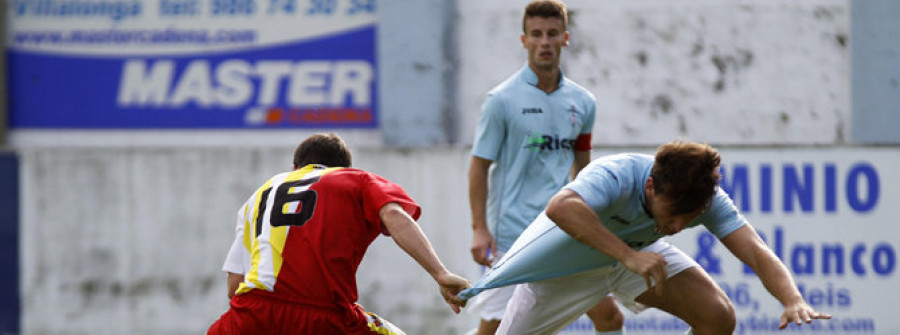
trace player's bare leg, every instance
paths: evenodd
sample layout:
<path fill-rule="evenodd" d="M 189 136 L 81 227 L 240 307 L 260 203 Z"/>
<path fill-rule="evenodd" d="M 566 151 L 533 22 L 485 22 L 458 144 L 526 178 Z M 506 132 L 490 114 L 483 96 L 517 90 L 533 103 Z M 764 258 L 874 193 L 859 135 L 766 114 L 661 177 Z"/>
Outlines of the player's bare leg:
<path fill-rule="evenodd" d="M 481 319 L 478 329 L 475 335 L 494 335 L 500 324 L 500 320 L 487 320 Z"/>
<path fill-rule="evenodd" d="M 664 285 L 664 290 L 661 296 L 657 296 L 653 290 L 645 292 L 635 300 L 643 304 L 663 310 L 678 317 L 689 324 L 694 335 L 710 335 L 731 334 L 735 331 L 736 317 L 732 303 L 726 295 L 704 271 L 697 267 L 691 267 L 667 279 Z"/>
<path fill-rule="evenodd" d="M 609 296 L 599 302 L 599 303 L 586 313 L 591 320 L 596 331 L 601 333 L 621 330 L 624 324 L 624 316 L 621 312 L 618 305 L 613 297 Z"/>

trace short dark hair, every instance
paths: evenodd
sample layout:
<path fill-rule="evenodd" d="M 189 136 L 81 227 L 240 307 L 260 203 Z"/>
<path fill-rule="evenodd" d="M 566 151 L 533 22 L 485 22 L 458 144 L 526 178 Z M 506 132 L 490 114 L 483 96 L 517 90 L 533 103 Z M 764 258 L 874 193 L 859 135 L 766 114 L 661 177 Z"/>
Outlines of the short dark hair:
<path fill-rule="evenodd" d="M 295 149 L 293 163 L 296 169 L 309 164 L 319 164 L 331 167 L 351 167 L 352 163 L 352 155 L 349 149 L 343 140 L 336 133 L 318 133 L 308 137 Z"/>
<path fill-rule="evenodd" d="M 721 159 L 717 151 L 707 144 L 703 144 L 679 140 L 661 145 L 657 151 L 651 174 L 653 181 L 654 192 L 667 198 L 672 202 L 671 214 L 675 215 L 691 213 L 707 206 L 710 202 L 720 179 L 719 167 Z"/>
<path fill-rule="evenodd" d="M 566 29 L 568 22 L 568 17 L 566 5 L 563 2 L 555 0 L 537 0 L 531 2 L 526 6 L 522 21 L 523 32 L 527 33 L 525 25 L 526 20 L 531 17 L 536 17 L 551 18 L 555 17 L 561 19 L 563 23 L 563 28 Z"/>

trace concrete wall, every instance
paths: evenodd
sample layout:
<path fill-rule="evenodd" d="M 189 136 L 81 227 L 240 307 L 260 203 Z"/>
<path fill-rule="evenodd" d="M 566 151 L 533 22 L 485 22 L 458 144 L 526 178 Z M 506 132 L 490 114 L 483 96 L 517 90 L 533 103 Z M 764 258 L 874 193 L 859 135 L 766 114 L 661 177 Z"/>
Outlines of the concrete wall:
<path fill-rule="evenodd" d="M 572 13 L 570 46 L 564 52 L 563 66 L 566 74 L 598 96 L 598 112 L 593 141 L 602 145 L 655 144 L 679 137 L 722 144 L 780 145 L 787 144 L 847 144 L 850 125 L 849 56 L 849 2 L 845 0 L 735 2 L 726 0 L 608 1 L 573 0 L 567 2 Z M 526 54 L 520 43 L 522 9 L 528 0 L 493 2 L 465 0 L 459 2 L 458 33 L 460 55 L 459 98 L 462 140 L 470 143 L 482 100 L 486 92 L 524 64 Z"/>
<path fill-rule="evenodd" d="M 382 129 L 385 133 L 384 139 L 385 145 L 397 147 L 423 147 L 454 143 L 456 134 L 454 83 L 455 73 L 453 62 L 456 50 L 453 44 L 453 20 L 455 1 L 422 0 L 418 1 L 379 1 L 378 53 L 379 73 L 379 85 L 381 92 Z"/>
<path fill-rule="evenodd" d="M 897 19 L 900 15 L 900 2 L 888 0 L 855 0 L 852 7 L 854 19 L 852 25 L 854 40 L 852 44 L 853 52 L 853 72 L 852 76 L 853 90 L 853 139 L 856 143 L 893 144 L 900 143 L 900 134 L 897 130 L 900 126 L 900 60 L 900 24 Z"/>

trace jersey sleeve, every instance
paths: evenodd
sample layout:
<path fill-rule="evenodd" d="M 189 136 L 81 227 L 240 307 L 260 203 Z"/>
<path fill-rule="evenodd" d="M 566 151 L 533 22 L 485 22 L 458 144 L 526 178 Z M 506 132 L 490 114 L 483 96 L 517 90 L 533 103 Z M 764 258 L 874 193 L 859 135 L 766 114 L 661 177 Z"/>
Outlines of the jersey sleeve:
<path fill-rule="evenodd" d="M 719 239 L 723 238 L 734 231 L 748 223 L 745 217 L 740 213 L 727 194 L 721 188 L 717 187 L 709 209 L 699 216 L 701 221 L 707 229 Z"/>
<path fill-rule="evenodd" d="M 596 101 L 592 98 L 588 106 L 586 118 L 581 130 L 580 134 L 591 134 L 594 126 L 596 115 Z"/>
<path fill-rule="evenodd" d="M 398 203 L 414 220 L 418 220 L 421 214 L 421 208 L 406 192 L 402 187 L 384 178 L 374 174 L 368 173 L 366 179 L 363 191 L 363 208 L 367 222 L 376 223 L 383 227 L 379 216 L 381 208 L 387 204 L 393 202 Z M 387 230 L 382 230 L 387 236 Z"/>
<path fill-rule="evenodd" d="M 601 164 L 591 163 L 572 181 L 562 189 L 567 189 L 578 193 L 584 200 L 595 212 L 599 212 L 607 208 L 613 204 L 620 195 L 621 191 L 618 180 L 615 175 Z"/>
<path fill-rule="evenodd" d="M 472 151 L 472 155 L 492 161 L 497 160 L 506 136 L 506 125 L 504 109 L 505 109 L 502 99 L 495 95 L 488 95 L 481 108 L 481 116 L 477 125 L 475 134 L 475 138 Z"/>
<path fill-rule="evenodd" d="M 240 274 L 246 274 L 250 264 L 249 252 L 245 249 L 242 242 L 242 239 L 239 235 L 233 242 L 231 247 L 228 253 L 222 269 L 225 272 Z"/>
<path fill-rule="evenodd" d="M 587 93 L 589 98 L 587 101 L 585 108 L 585 114 L 584 121 L 580 130 L 574 146 L 574 150 L 579 151 L 590 151 L 592 148 L 591 142 L 592 134 L 596 113 L 596 101 L 593 96 Z"/>
<path fill-rule="evenodd" d="M 235 229 L 235 238 L 227 255 L 224 263 L 222 269 L 225 272 L 240 274 L 246 274 L 250 266 L 250 252 L 245 243 L 244 242 L 246 223 L 247 222 L 246 217 L 247 211 L 250 205 L 249 199 L 237 213 L 237 221 Z"/>

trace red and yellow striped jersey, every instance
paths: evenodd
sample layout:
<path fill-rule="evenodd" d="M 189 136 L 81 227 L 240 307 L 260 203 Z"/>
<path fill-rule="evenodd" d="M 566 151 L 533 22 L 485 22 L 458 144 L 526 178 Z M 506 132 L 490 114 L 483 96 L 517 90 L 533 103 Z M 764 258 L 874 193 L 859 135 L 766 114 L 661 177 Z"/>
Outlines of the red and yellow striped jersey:
<path fill-rule="evenodd" d="M 397 202 L 416 220 L 420 214 L 420 208 L 400 186 L 370 172 L 351 168 L 329 168 L 318 165 L 308 165 L 299 169 L 273 176 L 253 194 L 239 211 L 236 245 L 242 244 L 244 279 L 236 293 L 241 294 L 254 290 L 268 291 L 278 298 L 324 307 L 345 306 L 357 301 L 356 271 L 368 247 L 379 233 L 386 233 L 379 217 L 379 211 L 386 203 Z M 229 263 L 235 261 L 231 259 L 225 262 L 227 272 Z"/>

